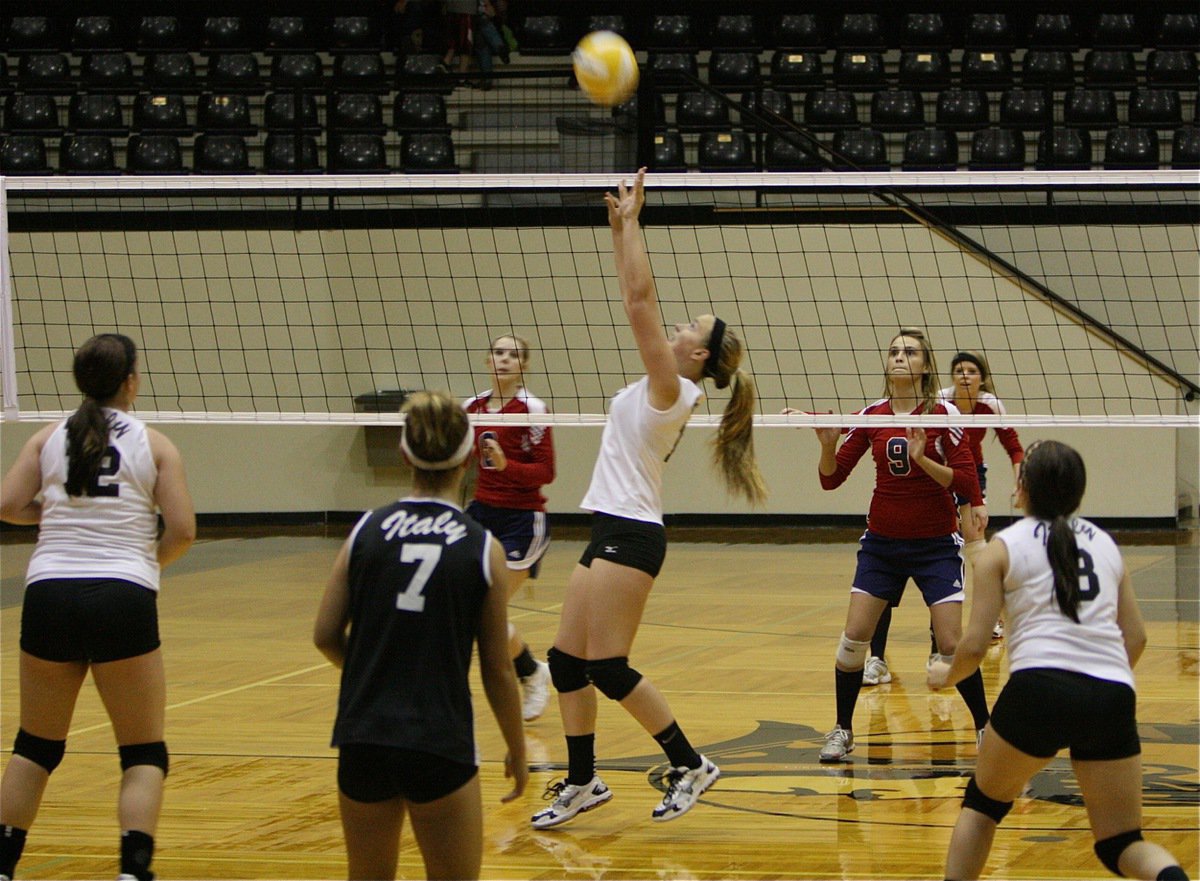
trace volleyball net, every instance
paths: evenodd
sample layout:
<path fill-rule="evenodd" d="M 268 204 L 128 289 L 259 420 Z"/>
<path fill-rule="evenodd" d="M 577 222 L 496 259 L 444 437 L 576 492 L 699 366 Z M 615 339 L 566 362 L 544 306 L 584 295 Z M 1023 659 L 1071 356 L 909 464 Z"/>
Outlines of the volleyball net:
<path fill-rule="evenodd" d="M 619 175 L 392 175 L 384 176 L 105 177 L 1 179 L 3 249 L 3 419 L 53 419 L 79 405 L 71 368 L 73 350 L 92 334 L 115 330 L 133 336 L 142 352 L 139 412 L 152 421 L 367 424 L 398 422 L 394 409 L 371 406 L 407 389 L 442 389 L 464 398 L 490 385 L 484 358 L 492 338 L 515 333 L 531 343 L 530 387 L 553 411 L 538 421 L 581 426 L 604 421 L 609 395 L 644 372 L 620 302 L 602 192 L 615 189 Z M 1200 379 L 1200 181 L 1187 172 L 957 173 L 649 174 L 643 224 L 665 327 L 711 311 L 740 333 L 759 390 L 759 425 L 842 424 L 838 415 L 780 416 L 785 407 L 817 414 L 846 414 L 883 395 L 883 350 L 900 327 L 922 327 L 934 347 L 945 386 L 952 356 L 962 349 L 985 353 L 1007 417 L 962 417 L 985 424 L 1194 426 Z M 725 396 L 718 391 L 693 417 L 700 424 L 718 420 Z"/>

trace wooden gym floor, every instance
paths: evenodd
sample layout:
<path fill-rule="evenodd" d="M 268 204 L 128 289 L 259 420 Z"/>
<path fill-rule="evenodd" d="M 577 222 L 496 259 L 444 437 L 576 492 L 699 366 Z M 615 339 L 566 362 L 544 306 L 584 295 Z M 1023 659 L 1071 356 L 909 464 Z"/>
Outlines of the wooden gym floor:
<path fill-rule="evenodd" d="M 565 754 L 556 707 L 526 728 L 533 771 L 526 796 L 503 807 L 502 744 L 475 680 L 485 813 L 484 878 L 940 878 L 946 845 L 976 753 L 969 717 L 957 694 L 932 694 L 924 687 L 927 615 L 915 593 L 896 611 L 889 650 L 894 682 L 862 692 L 856 718 L 857 748 L 846 766 L 822 766 L 816 761 L 822 735 L 833 723 L 832 653 L 844 618 L 855 547 L 853 538 L 813 544 L 674 543 L 647 609 L 632 661 L 663 690 L 692 742 L 721 765 L 723 778 L 688 816 L 666 825 L 650 822 L 650 810 L 662 795 L 650 783 L 664 762 L 653 742 L 619 707 L 602 702 L 597 745 L 602 775 L 616 795 L 609 804 L 554 831 L 535 832 L 528 824 L 546 784 L 561 777 Z M 172 759 L 155 867 L 161 878 L 314 879 L 344 877 L 345 865 L 335 798 L 335 753 L 328 747 L 338 676 L 310 644 L 311 621 L 339 539 L 307 536 L 202 539 L 166 576 L 159 606 L 168 677 L 168 742 Z M 1197 542 L 1193 531 L 1167 545 L 1123 544 L 1150 631 L 1150 646 L 1138 669 L 1147 835 L 1173 850 L 1193 877 L 1198 873 L 1198 777 Z M 118 761 L 109 727 L 90 681 L 80 697 L 65 760 L 53 777 L 18 873 L 25 879 L 110 878 L 117 874 L 115 808 Z M 1104 878 L 1109 876 L 1093 855 L 1086 817 L 1066 761 L 1060 758 L 1034 780 L 1030 797 L 1020 799 L 998 833 L 986 874 L 995 878 Z M 5 543 L 0 560 L 1 743 L 6 761 L 17 726 L 17 665 L 20 598 L 29 543 Z M 539 656 L 554 635 L 563 586 L 583 543 L 559 538 L 551 545 L 540 580 L 522 588 L 509 613 Z M 983 670 L 991 701 L 1007 675 L 1002 642 L 990 652 Z M 420 855 L 406 828 L 399 870 L 403 877 L 421 877 Z"/>

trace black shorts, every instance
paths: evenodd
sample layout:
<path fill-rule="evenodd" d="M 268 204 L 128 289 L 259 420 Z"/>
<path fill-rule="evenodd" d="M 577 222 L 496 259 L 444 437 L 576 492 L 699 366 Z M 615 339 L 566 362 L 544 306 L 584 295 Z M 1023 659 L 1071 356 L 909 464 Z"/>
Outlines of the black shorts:
<path fill-rule="evenodd" d="M 658 576 L 666 556 L 666 539 L 664 527 L 660 524 L 624 518 L 597 512 L 592 517 L 590 541 L 579 562 L 588 569 L 593 559 L 601 559 L 645 572 L 653 578 Z"/>
<path fill-rule="evenodd" d="M 28 585 L 24 596 L 21 623 L 20 648 L 28 654 L 46 661 L 103 663 L 140 656 L 160 647 L 157 613 L 157 592 L 136 583 L 119 579 L 83 578 L 79 579 L 43 579 Z"/>
<path fill-rule="evenodd" d="M 412 803 L 427 803 L 449 795 L 473 778 L 478 771 L 475 765 L 459 763 L 430 753 L 373 744 L 349 743 L 340 745 L 337 774 L 339 791 L 347 797 L 357 802 L 374 803 L 401 797 Z"/>
<path fill-rule="evenodd" d="M 1137 755 L 1141 753 L 1136 718 L 1136 696 L 1133 689 L 1124 684 L 1057 669 L 1027 669 L 1013 673 L 997 700 L 991 715 L 991 725 L 1004 740 L 1028 755 L 1049 759 L 1066 747 L 1070 747 L 1070 758 L 1083 761 L 1116 760 Z"/>

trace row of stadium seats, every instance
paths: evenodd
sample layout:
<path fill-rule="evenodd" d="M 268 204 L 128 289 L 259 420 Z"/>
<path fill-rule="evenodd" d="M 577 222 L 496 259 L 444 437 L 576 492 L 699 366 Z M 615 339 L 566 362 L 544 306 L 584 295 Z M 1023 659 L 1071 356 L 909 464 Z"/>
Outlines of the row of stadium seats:
<path fill-rule="evenodd" d="M 315 136 L 270 133 L 262 146 L 262 170 L 269 172 L 312 172 L 371 173 L 401 170 L 410 173 L 459 171 L 450 134 L 414 134 L 401 137 L 397 162 L 389 159 L 389 146 L 381 135 L 349 134 L 331 136 L 325 146 L 327 165 L 321 164 L 320 147 Z M 821 171 L 827 166 L 818 156 L 823 151 L 774 134 L 764 138 L 761 164 L 752 133 L 736 130 L 702 132 L 694 141 L 696 159 L 689 167 L 683 134 L 672 129 L 655 134 L 652 169 L 662 172 L 686 171 L 691 166 L 703 171 Z M 899 162 L 893 157 L 883 133 L 869 128 L 837 131 L 825 145 L 833 151 L 833 169 L 951 171 L 963 166 L 958 133 L 935 128 L 906 133 Z M 1025 135 L 1012 129 L 987 128 L 971 134 L 965 166 L 974 170 L 1022 170 L 1030 165 Z M 1122 127 L 1106 133 L 1102 164 L 1105 169 L 1154 169 L 1160 166 L 1160 143 L 1156 130 Z M 1033 166 L 1039 169 L 1084 170 L 1094 167 L 1092 144 L 1088 131 L 1060 128 L 1039 135 Z M 184 149 L 179 138 L 167 135 L 134 135 L 123 145 L 129 173 L 185 173 Z M 254 171 L 248 141 L 240 135 L 204 134 L 193 143 L 194 171 L 202 173 L 242 173 Z M 119 172 L 113 138 L 84 134 L 61 140 L 59 171 L 84 174 L 106 174 Z M 7 136 L 0 144 L 0 171 L 9 174 L 51 174 L 45 140 L 36 136 Z M 1200 169 L 1200 128 L 1192 126 L 1177 130 L 1172 137 L 1170 166 L 1177 169 Z"/>
<path fill-rule="evenodd" d="M 585 32 L 603 29 L 619 31 L 640 49 L 702 48 L 758 48 L 825 49 L 944 48 L 1009 49 L 1019 46 L 1062 49 L 1086 47 L 1131 48 L 1191 48 L 1200 42 L 1200 16 L 1193 12 L 1101 11 L 1011 13 L 990 11 L 881 13 L 877 12 L 685 15 L 655 13 L 649 3 L 644 14 L 633 16 L 605 14 L 529 15 L 517 24 L 524 52 L 567 53 Z M 135 50 L 149 52 L 173 49 L 265 51 L 270 53 L 317 50 L 334 52 L 384 48 L 390 16 L 381 11 L 367 15 L 192 15 L 138 15 L 14 16 L 2 34 L 3 50 L 12 53 L 70 50 L 80 52 Z"/>

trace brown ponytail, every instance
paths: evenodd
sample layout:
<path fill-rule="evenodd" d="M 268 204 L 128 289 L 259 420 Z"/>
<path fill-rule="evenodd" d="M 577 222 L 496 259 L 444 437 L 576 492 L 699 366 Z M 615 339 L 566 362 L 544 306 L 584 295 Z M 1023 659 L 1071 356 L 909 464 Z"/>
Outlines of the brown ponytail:
<path fill-rule="evenodd" d="M 743 353 L 741 341 L 732 330 L 725 328 L 720 341 L 720 349 L 709 373 L 718 389 L 723 389 L 732 385 L 731 397 L 723 412 L 720 425 L 713 441 L 713 462 L 731 493 L 742 496 L 755 505 L 762 503 L 767 497 L 766 484 L 757 465 L 752 435 L 756 396 L 755 384 L 750 374 L 739 368 Z"/>
<path fill-rule="evenodd" d="M 1056 601 L 1064 614 L 1077 623 L 1080 598 L 1080 558 L 1075 532 L 1067 517 L 1078 508 L 1086 487 L 1086 469 L 1081 456 L 1072 448 L 1058 441 L 1039 441 L 1030 446 L 1022 463 L 1020 480 L 1028 501 L 1028 512 L 1036 518 L 1048 523 L 1046 550 L 1053 575 Z"/>
<path fill-rule="evenodd" d="M 66 424 L 68 471 L 65 487 L 69 496 L 81 496 L 97 478 L 108 448 L 108 425 L 102 406 L 117 395 L 125 381 L 136 367 L 137 347 L 129 337 L 119 334 L 101 334 L 91 338 L 76 351 L 73 368 L 76 384 L 85 397 L 79 408 L 69 417 Z"/>

